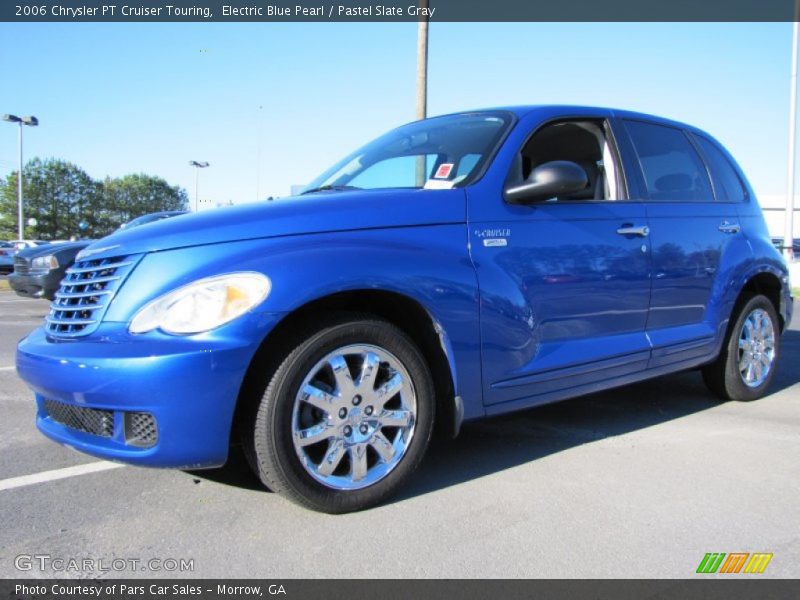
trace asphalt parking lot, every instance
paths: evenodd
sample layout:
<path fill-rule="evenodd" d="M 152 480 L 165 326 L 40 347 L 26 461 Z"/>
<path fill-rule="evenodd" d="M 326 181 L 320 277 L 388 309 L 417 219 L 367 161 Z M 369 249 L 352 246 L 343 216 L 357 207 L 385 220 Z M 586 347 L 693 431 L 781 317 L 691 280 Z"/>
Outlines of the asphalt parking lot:
<path fill-rule="evenodd" d="M 105 465 L 63 470 L 99 462 L 45 440 L 35 429 L 32 397 L 13 369 L 15 343 L 40 323 L 48 303 L 0 294 L 0 577 L 70 577 L 129 576 L 301 578 L 312 577 L 561 577 L 691 578 L 706 552 L 768 552 L 774 555 L 764 574 L 745 577 L 800 577 L 800 327 L 797 323 L 784 337 L 778 376 L 768 397 L 752 403 L 718 403 L 706 391 L 698 373 L 684 373 L 468 426 L 457 441 L 436 443 L 408 489 L 389 504 L 361 513 L 333 517 L 304 510 L 261 488 L 237 452 L 223 469 L 203 472 L 166 471 Z M 54 559 L 95 559 L 98 566 L 85 572 L 59 572 L 52 567 L 18 570 L 19 556 L 46 555 Z M 163 570 L 169 559 L 191 561 L 192 570 Z M 152 559 L 162 561 L 160 572 L 140 565 Z M 121 571 L 102 572 L 112 564 L 127 564 Z"/>

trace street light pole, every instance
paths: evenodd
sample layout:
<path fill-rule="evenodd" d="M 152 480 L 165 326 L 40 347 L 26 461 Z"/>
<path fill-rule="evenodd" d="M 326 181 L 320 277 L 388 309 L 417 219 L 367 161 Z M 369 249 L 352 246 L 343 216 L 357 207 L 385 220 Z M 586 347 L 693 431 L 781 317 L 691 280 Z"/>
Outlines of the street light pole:
<path fill-rule="evenodd" d="M 18 184 L 18 238 L 24 241 L 23 198 L 23 125 L 32 126 L 37 126 L 39 122 L 37 118 L 33 116 L 20 117 L 10 114 L 5 114 L 2 120 L 19 125 L 19 136 L 18 151 L 19 161 Z"/>
<path fill-rule="evenodd" d="M 418 24 L 417 65 L 417 86 L 416 109 L 416 117 L 418 120 L 426 118 L 427 114 L 427 81 L 428 59 L 428 33 L 429 25 L 428 16 L 423 16 Z M 428 8 L 428 0 L 420 0 L 419 4 L 420 8 Z"/>
<path fill-rule="evenodd" d="M 428 60 L 428 39 L 429 21 L 427 16 L 423 16 L 418 23 L 417 58 L 417 73 L 416 82 L 417 86 L 416 107 L 416 119 L 419 120 L 427 118 L 427 82 Z M 419 188 L 423 186 L 427 175 L 426 170 L 426 161 L 425 156 L 418 156 L 416 164 L 416 184 Z M 428 0 L 419 0 L 419 7 L 426 9 L 428 6 Z"/>
<path fill-rule="evenodd" d="M 23 132 L 22 119 L 18 123 L 19 127 L 18 140 L 19 138 L 18 149 L 19 163 L 18 182 L 18 239 L 23 240 L 25 239 L 24 233 L 23 200 Z"/>
<path fill-rule="evenodd" d="M 206 161 L 197 161 L 193 160 L 189 162 L 190 166 L 196 167 L 195 193 L 194 212 L 198 212 L 199 199 L 199 172 L 201 168 L 206 168 L 210 166 L 210 163 Z"/>
<path fill-rule="evenodd" d="M 794 218 L 794 212 L 796 145 L 797 107 L 798 36 L 800 32 L 800 25 L 798 21 L 800 9 L 800 2 L 796 2 L 795 9 L 795 21 L 793 25 L 792 61 L 790 97 L 789 145 L 788 184 L 784 229 L 784 255 L 787 261 L 791 262 L 794 258 L 793 246 L 794 242 L 793 224 Z"/>

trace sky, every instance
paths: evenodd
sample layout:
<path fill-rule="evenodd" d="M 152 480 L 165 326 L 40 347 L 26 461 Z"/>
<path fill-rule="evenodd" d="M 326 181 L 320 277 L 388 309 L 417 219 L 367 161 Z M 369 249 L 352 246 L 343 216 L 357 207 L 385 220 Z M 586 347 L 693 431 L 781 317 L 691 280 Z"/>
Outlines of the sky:
<path fill-rule="evenodd" d="M 60 158 L 78 164 L 95 179 L 141 172 L 159 176 L 195 195 L 195 174 L 189 160 L 207 161 L 211 164 L 198 175 L 201 208 L 220 202 L 242 203 L 289 194 L 290 185 L 307 183 L 339 159 L 385 131 L 415 119 L 416 23 L 229 23 L 67 24 L 1 23 L 0 28 L 0 112 L 39 117 L 39 128 L 25 128 L 25 157 Z M 786 193 L 792 24 L 788 23 L 694 23 L 682 24 L 608 23 L 431 23 L 429 46 L 429 115 L 502 105 L 557 103 L 610 106 L 647 112 L 690 123 L 715 135 L 737 158 L 760 197 L 779 196 Z M 0 178 L 17 169 L 17 129 L 0 122 Z"/>

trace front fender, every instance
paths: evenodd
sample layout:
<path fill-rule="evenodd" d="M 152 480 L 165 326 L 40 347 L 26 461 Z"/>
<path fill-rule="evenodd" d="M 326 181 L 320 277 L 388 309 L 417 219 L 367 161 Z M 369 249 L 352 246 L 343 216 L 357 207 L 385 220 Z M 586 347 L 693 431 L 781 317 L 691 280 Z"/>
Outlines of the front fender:
<path fill-rule="evenodd" d="M 145 303 L 175 288 L 200 278 L 235 271 L 256 271 L 266 275 L 273 281 L 270 296 L 253 312 L 290 313 L 311 302 L 337 293 L 366 289 L 393 292 L 413 299 L 423 307 L 439 327 L 444 349 L 450 359 L 456 393 L 463 398 L 465 420 L 482 415 L 480 352 L 478 315 L 479 297 L 476 276 L 467 252 L 465 224 L 450 224 L 303 235 L 217 244 L 150 253 L 143 258 L 110 305 L 105 320 L 128 323 Z"/>

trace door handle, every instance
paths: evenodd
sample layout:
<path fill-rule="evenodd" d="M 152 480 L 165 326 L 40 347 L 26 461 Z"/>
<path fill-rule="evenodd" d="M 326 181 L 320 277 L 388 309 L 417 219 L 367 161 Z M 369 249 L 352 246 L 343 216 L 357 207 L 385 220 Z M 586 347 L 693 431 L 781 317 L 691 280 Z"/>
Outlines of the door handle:
<path fill-rule="evenodd" d="M 740 232 L 741 226 L 737 223 L 733 223 L 726 220 L 723 220 L 720 224 L 718 228 L 720 232 L 731 234 L 735 234 Z"/>
<path fill-rule="evenodd" d="M 644 237 L 648 236 L 650 231 L 648 226 L 626 226 L 619 227 L 616 232 L 621 235 L 628 235 Z"/>

